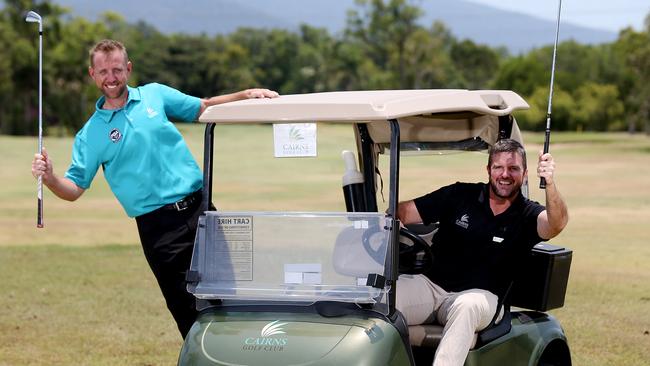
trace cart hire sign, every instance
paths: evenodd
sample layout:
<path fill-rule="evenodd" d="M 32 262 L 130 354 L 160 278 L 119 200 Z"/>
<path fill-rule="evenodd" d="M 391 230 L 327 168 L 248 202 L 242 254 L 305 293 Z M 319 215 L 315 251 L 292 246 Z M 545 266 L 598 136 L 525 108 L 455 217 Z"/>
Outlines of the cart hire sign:
<path fill-rule="evenodd" d="M 316 141 L 317 131 L 315 123 L 288 123 L 284 124 L 274 124 L 274 157 L 313 157 L 317 156 L 317 145 Z"/>

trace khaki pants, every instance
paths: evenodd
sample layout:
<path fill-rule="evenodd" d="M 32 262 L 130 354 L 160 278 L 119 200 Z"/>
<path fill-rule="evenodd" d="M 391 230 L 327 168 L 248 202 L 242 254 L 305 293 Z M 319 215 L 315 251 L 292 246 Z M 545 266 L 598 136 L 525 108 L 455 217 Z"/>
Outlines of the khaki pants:
<path fill-rule="evenodd" d="M 478 289 L 473 289 L 455 293 L 447 292 L 423 275 L 401 275 L 397 283 L 397 292 L 396 307 L 405 317 L 408 325 L 416 325 L 436 322 L 444 326 L 442 338 L 436 351 L 433 366 L 458 366 L 463 365 L 470 349 L 476 342 L 476 332 L 487 327 L 495 314 L 498 302 L 498 297 L 489 291 Z M 502 309 L 499 318 L 503 316 Z"/>

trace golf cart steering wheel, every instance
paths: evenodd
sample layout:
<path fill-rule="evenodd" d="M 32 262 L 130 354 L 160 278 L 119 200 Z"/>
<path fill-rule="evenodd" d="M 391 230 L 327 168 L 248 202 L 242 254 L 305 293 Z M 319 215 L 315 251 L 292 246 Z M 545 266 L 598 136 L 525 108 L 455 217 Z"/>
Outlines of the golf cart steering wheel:
<path fill-rule="evenodd" d="M 400 227 L 399 260 L 399 274 L 421 274 L 427 271 L 432 267 L 433 261 L 433 254 L 430 245 L 421 237 L 405 227 Z M 412 244 L 408 244 L 402 241 L 402 238 L 406 238 L 412 242 Z M 417 255 L 423 252 L 423 255 Z"/>

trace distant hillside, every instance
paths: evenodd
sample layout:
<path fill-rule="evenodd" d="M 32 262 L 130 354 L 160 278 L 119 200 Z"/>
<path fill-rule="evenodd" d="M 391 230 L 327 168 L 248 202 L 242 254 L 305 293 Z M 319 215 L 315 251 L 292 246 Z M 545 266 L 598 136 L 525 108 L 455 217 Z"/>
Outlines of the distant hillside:
<path fill-rule="evenodd" d="M 347 11 L 354 8 L 354 0 L 249 0 L 245 1 L 227 0 L 194 0 L 186 2 L 175 0 L 111 0 L 109 9 L 106 2 L 79 0 L 55 0 L 55 2 L 70 8 L 73 14 L 96 20 L 98 15 L 109 10 L 122 14 L 130 22 L 143 20 L 165 33 L 215 34 L 231 32 L 240 27 L 274 28 L 295 29 L 302 23 L 327 28 L 332 35 L 344 30 Z M 420 23 L 427 27 L 435 20 L 442 20 L 457 38 L 470 40 L 492 46 L 505 46 L 514 54 L 554 42 L 555 22 L 514 12 L 510 12 L 463 0 L 425 0 L 419 4 L 425 13 Z M 592 44 L 610 42 L 616 39 L 617 33 L 574 25 L 562 22 L 560 40 L 573 39 L 582 43 Z"/>

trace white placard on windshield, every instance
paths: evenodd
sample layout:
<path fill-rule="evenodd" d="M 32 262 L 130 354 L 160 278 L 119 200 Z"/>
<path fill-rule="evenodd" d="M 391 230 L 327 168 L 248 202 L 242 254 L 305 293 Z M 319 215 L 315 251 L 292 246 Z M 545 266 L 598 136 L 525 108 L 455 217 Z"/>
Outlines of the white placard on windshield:
<path fill-rule="evenodd" d="M 249 216 L 233 216 L 231 217 L 221 217 L 216 219 L 215 235 L 214 240 L 215 261 L 214 266 L 217 275 L 220 280 L 229 281 L 253 281 L 253 217 Z"/>
<path fill-rule="evenodd" d="M 317 129 L 315 123 L 292 123 L 290 124 L 274 124 L 274 156 L 279 158 L 286 157 L 317 157 Z"/>

